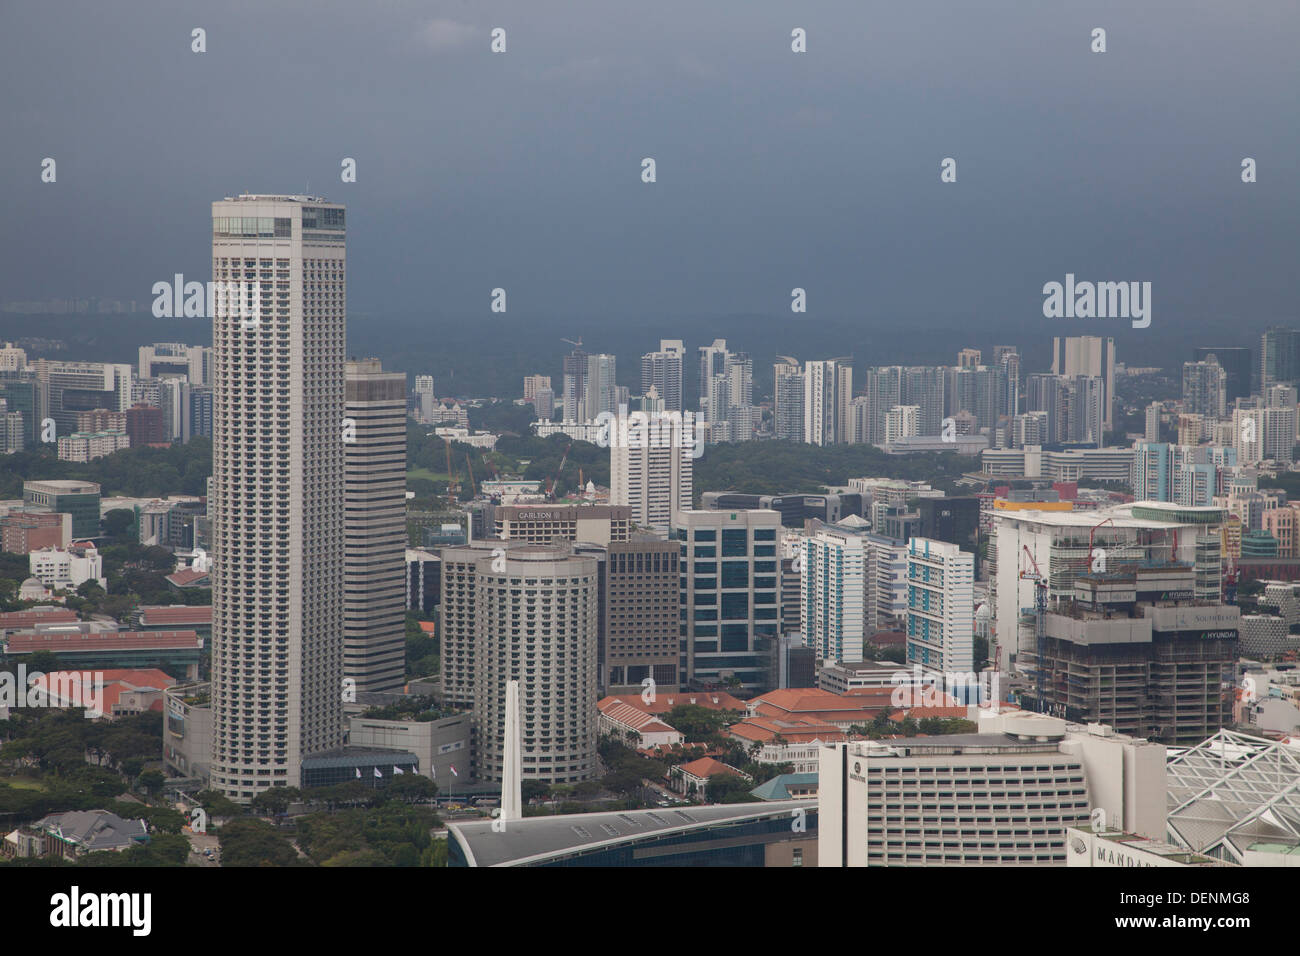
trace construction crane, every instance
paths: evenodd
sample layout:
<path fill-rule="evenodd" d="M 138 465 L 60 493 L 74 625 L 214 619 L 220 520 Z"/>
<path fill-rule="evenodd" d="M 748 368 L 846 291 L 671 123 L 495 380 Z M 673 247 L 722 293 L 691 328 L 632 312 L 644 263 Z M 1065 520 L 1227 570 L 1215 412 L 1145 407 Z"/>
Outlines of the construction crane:
<path fill-rule="evenodd" d="M 1046 708 L 1044 685 L 1046 668 L 1044 663 L 1045 651 L 1045 619 L 1047 603 L 1048 580 L 1042 573 L 1027 545 L 1022 546 L 1023 554 L 1019 572 L 1019 579 L 1032 579 L 1035 587 L 1035 631 L 1036 649 L 1035 653 L 1036 689 L 1036 705 L 1039 712 L 1045 712 Z M 1025 558 L 1033 572 L 1032 577 L 1025 568 Z"/>
<path fill-rule="evenodd" d="M 572 447 L 572 441 L 566 447 L 554 476 L 551 479 L 547 488 L 547 498 L 554 501 L 554 494 L 555 488 L 564 466 L 567 460 L 567 457 Z"/>
<path fill-rule="evenodd" d="M 448 479 L 447 493 L 448 493 L 449 502 L 454 505 L 457 501 L 457 484 L 452 469 L 452 464 L 450 442 L 450 438 L 444 438 Z"/>
<path fill-rule="evenodd" d="M 469 453 L 465 452 L 465 457 L 467 468 L 471 493 L 471 499 L 476 496 L 475 484 L 472 469 L 472 465 Z"/>
<path fill-rule="evenodd" d="M 1085 573 L 1091 573 L 1093 569 L 1093 560 L 1095 536 L 1098 529 L 1109 523 L 1114 527 L 1114 522 L 1112 518 L 1107 518 L 1097 524 L 1090 530 L 1089 541 L 1089 547 L 1086 566 Z M 1106 570 L 1103 565 L 1102 572 Z"/>
<path fill-rule="evenodd" d="M 576 342 L 567 338 L 562 338 L 561 341 L 574 346 L 576 348 L 581 348 L 582 344 L 582 338 L 580 334 Z"/>

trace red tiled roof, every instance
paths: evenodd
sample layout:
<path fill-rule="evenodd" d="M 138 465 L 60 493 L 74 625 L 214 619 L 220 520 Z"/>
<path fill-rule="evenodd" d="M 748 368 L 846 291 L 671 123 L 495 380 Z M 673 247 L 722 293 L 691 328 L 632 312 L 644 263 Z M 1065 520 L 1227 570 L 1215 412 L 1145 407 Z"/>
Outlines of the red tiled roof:
<path fill-rule="evenodd" d="M 698 778 L 705 778 L 720 774 L 741 775 L 739 771 L 711 757 L 703 757 L 681 766 L 681 770 Z"/>
<path fill-rule="evenodd" d="M 151 626 L 186 624 L 199 624 L 210 625 L 212 621 L 212 607 L 208 605 L 168 605 L 166 606 L 141 606 L 139 610 L 141 623 Z"/>
<path fill-rule="evenodd" d="M 68 609 L 49 609 L 43 610 L 29 609 L 20 611 L 0 612 L 0 629 L 9 629 L 23 627 L 40 623 L 69 623 L 79 621 L 76 612 Z"/>
<path fill-rule="evenodd" d="M 7 653 L 12 654 L 24 654 L 48 650 L 56 654 L 81 651 L 116 651 L 162 649 L 199 649 L 202 641 L 194 630 L 175 630 L 171 631 L 128 631 L 95 633 L 73 632 L 27 632 L 11 635 L 7 642 Z"/>
<path fill-rule="evenodd" d="M 765 716 L 754 716 L 733 725 L 727 729 L 731 734 L 753 742 L 770 743 L 779 735 L 788 743 L 810 743 L 817 739 L 826 742 L 837 742 L 845 739 L 844 732 L 834 725 L 821 720 L 800 718 L 787 720 Z"/>
<path fill-rule="evenodd" d="M 132 670 L 128 669 L 110 669 L 105 671 L 83 670 L 64 670 L 41 675 L 32 682 L 48 689 L 52 680 L 57 682 L 66 675 L 75 675 L 80 678 L 83 685 L 99 676 L 103 680 L 102 696 L 99 702 L 104 714 L 111 715 L 116 708 L 123 694 L 136 691 L 159 691 L 173 686 L 177 681 L 159 669 Z M 160 699 L 151 703 L 149 710 L 162 710 Z"/>
<path fill-rule="evenodd" d="M 609 696 L 599 701 L 597 707 L 604 716 L 629 726 L 639 733 L 658 732 L 674 732 L 674 729 L 643 710 L 632 706 L 616 696 Z"/>
<path fill-rule="evenodd" d="M 644 713 L 662 715 L 677 706 L 696 705 L 712 710 L 727 710 L 745 712 L 746 703 L 725 692 L 719 691 L 690 691 L 669 694 L 658 693 L 654 701 L 647 704 L 639 694 L 611 695 L 603 700 L 616 700 L 633 707 Z"/>
<path fill-rule="evenodd" d="M 191 568 L 187 568 L 166 576 L 166 580 L 178 586 L 184 586 L 208 577 L 209 571 L 197 571 Z"/>
<path fill-rule="evenodd" d="M 955 705 L 951 706 L 920 706 L 905 710 L 897 710 L 890 714 L 890 720 L 895 721 L 901 721 L 904 717 L 909 716 L 918 721 L 928 718 L 952 718 L 965 719 L 968 712 L 966 706 Z"/>

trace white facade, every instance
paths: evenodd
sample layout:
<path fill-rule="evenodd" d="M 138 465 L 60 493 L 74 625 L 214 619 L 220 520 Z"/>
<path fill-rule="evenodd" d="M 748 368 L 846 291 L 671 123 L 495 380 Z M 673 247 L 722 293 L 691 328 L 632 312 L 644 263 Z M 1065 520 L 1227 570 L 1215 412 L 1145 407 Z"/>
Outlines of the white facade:
<path fill-rule="evenodd" d="M 974 588 L 974 556 L 954 544 L 925 538 L 912 538 L 907 553 L 907 609 L 906 614 L 907 660 L 934 671 L 952 673 L 969 673 L 973 671 Z"/>
<path fill-rule="evenodd" d="M 91 579 L 102 588 L 107 588 L 107 583 L 102 571 L 102 559 L 95 546 L 88 545 L 67 550 L 47 548 L 29 552 L 29 573 L 47 587 L 55 589 L 73 589 Z"/>
<path fill-rule="evenodd" d="M 1059 866 L 1067 864 L 1067 828 L 1088 825 L 1098 809 L 1108 824 L 1156 840 L 1165 835 L 1165 747 L 1115 734 L 1102 725 L 1077 725 L 1041 715 L 1016 712 L 993 715 L 970 708 L 980 721 L 979 734 L 825 745 L 819 753 L 819 866 L 909 865 L 914 866 L 972 865 Z"/>
<path fill-rule="evenodd" d="M 897 405 L 890 409 L 885 415 L 885 444 L 891 444 L 903 438 L 916 437 L 919 433 L 918 428 L 920 407 L 913 405 Z"/>
<path fill-rule="evenodd" d="M 98 459 L 130 447 L 130 442 L 126 433 L 119 431 L 106 431 L 91 433 L 77 433 L 59 436 L 57 440 L 57 455 L 60 460 L 83 463 Z"/>
<path fill-rule="evenodd" d="M 655 436 L 633 441 L 610 441 L 611 485 L 610 504 L 629 506 L 632 510 L 632 521 L 639 526 L 667 533 L 671 525 L 674 512 L 690 509 L 693 501 L 693 464 L 696 449 L 686 431 L 678 425 L 650 431 Z"/>
<path fill-rule="evenodd" d="M 274 786 L 300 786 L 303 758 L 344 744 L 344 447 L 343 436 L 346 297 L 346 256 L 343 206 L 311 197 L 245 195 L 213 203 L 213 280 L 218 283 L 243 282 L 239 292 L 218 297 L 213 320 L 213 473 L 211 486 L 213 617 L 212 633 L 213 789 L 241 803 Z"/>
<path fill-rule="evenodd" d="M 802 541 L 801 578 L 801 628 L 807 645 L 814 648 L 819 659 L 827 663 L 862 661 L 866 621 L 867 565 L 865 536 L 823 525 Z"/>
<path fill-rule="evenodd" d="M 139 346 L 138 377 L 142 379 L 159 378 L 168 375 L 184 376 L 191 386 L 207 385 L 211 362 L 211 349 L 203 346 L 192 346 L 179 343 L 155 343 L 149 346 Z"/>

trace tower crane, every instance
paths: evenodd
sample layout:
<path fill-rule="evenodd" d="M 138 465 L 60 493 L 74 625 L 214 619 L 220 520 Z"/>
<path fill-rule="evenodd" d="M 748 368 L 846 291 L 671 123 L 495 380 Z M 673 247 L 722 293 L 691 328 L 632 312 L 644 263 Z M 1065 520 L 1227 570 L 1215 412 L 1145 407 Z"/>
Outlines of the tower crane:
<path fill-rule="evenodd" d="M 1028 546 L 1024 544 L 1022 558 L 1019 571 L 1019 578 L 1033 580 L 1035 589 L 1035 636 L 1036 644 L 1035 659 L 1037 708 L 1039 712 L 1046 712 L 1046 704 L 1044 694 L 1045 670 L 1045 619 L 1047 602 L 1048 580 L 1042 573 Z M 1026 562 L 1032 570 L 1032 575 L 1026 567 Z"/>

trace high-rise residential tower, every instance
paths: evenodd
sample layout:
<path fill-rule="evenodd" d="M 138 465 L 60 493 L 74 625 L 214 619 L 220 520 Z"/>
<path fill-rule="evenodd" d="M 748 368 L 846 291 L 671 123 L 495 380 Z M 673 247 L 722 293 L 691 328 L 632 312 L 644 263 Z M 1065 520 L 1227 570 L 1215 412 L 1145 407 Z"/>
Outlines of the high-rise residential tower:
<path fill-rule="evenodd" d="M 1097 377 L 1101 379 L 1101 397 L 1104 428 L 1111 429 L 1115 393 L 1114 387 L 1115 346 L 1113 337 L 1085 336 L 1069 337 L 1054 337 L 1052 372 L 1057 375 Z"/>
<path fill-rule="evenodd" d="M 684 343 L 680 340 L 660 340 L 659 351 L 647 353 L 642 356 L 641 392 L 646 395 L 653 386 L 663 402 L 664 411 L 683 411 L 683 375 L 685 356 Z"/>
<path fill-rule="evenodd" d="M 405 373 L 384 371 L 378 358 L 346 362 L 345 457 L 344 674 L 355 680 L 358 692 L 399 691 L 405 682 L 406 518 L 405 504 L 406 452 Z"/>
<path fill-rule="evenodd" d="M 803 441 L 804 413 L 804 377 L 797 360 L 786 356 L 780 356 L 774 367 L 774 430 L 776 438 L 793 441 Z"/>
<path fill-rule="evenodd" d="M 906 583 L 907 587 L 906 633 L 907 637 L 906 657 L 908 662 L 918 664 L 928 670 L 963 674 L 973 672 L 974 555 L 961 550 L 958 545 L 915 536 L 908 542 Z"/>
<path fill-rule="evenodd" d="M 307 196 L 243 195 L 212 203 L 212 267 L 214 284 L 221 284 L 213 311 L 213 475 L 211 484 L 213 617 L 212 628 L 212 789 L 242 803 L 273 786 L 301 786 L 303 759 L 344 744 L 344 448 L 343 438 L 346 289 L 345 211 L 342 205 Z"/>
<path fill-rule="evenodd" d="M 674 512 L 690 508 L 693 500 L 693 464 L 696 452 L 693 427 L 683 428 L 678 421 L 661 419 L 662 424 L 639 434 L 633 432 L 610 442 L 611 489 L 610 504 L 630 506 L 632 521 L 640 527 L 666 532 L 671 525 Z"/>

